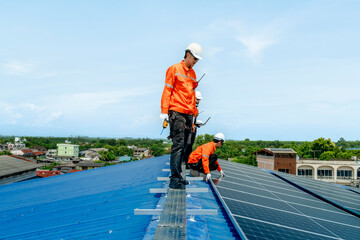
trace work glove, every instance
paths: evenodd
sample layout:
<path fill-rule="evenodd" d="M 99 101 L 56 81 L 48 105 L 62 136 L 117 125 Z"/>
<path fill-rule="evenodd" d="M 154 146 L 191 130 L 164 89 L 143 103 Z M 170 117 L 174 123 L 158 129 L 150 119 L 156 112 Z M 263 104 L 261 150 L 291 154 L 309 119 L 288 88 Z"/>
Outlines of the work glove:
<path fill-rule="evenodd" d="M 222 169 L 220 172 L 220 173 L 223 178 L 225 175 Z"/>
<path fill-rule="evenodd" d="M 211 174 L 209 173 L 206 175 L 206 179 L 209 180 L 211 178 Z"/>
<path fill-rule="evenodd" d="M 203 121 L 197 119 L 195 125 L 198 127 L 202 127 L 200 126 L 204 125 Z"/>
<path fill-rule="evenodd" d="M 161 113 L 160 116 L 160 117 L 164 122 L 164 120 L 169 121 L 169 117 L 168 114 Z"/>
<path fill-rule="evenodd" d="M 198 86 L 198 82 L 197 81 L 193 81 L 193 89 L 194 89 Z"/>

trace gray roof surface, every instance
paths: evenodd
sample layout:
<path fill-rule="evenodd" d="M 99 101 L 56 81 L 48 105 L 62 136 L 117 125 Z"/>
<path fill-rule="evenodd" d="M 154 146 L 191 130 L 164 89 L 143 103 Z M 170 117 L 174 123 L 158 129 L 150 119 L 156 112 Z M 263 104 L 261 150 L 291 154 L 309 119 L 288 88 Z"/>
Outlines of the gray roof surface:
<path fill-rule="evenodd" d="M 268 150 L 274 153 L 296 153 L 293 149 L 289 148 L 265 148 Z"/>
<path fill-rule="evenodd" d="M 35 169 L 42 166 L 42 165 L 30 162 L 6 155 L 2 155 L 1 157 L 0 155 L 0 177 L 24 171 Z"/>

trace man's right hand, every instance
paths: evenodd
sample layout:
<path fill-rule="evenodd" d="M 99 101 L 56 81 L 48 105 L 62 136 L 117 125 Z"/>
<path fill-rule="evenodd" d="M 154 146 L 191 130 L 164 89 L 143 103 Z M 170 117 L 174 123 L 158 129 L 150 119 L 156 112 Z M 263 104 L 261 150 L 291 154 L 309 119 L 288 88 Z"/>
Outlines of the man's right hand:
<path fill-rule="evenodd" d="M 169 121 L 169 117 L 168 114 L 161 113 L 160 116 L 160 117 L 164 122 L 164 120 Z"/>

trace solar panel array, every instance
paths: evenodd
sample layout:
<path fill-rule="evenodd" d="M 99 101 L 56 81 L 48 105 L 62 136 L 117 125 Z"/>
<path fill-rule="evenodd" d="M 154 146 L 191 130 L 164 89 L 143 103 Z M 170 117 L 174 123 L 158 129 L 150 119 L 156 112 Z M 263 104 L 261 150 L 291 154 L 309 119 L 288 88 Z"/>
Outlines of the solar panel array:
<path fill-rule="evenodd" d="M 310 191 L 323 197 L 356 213 L 360 214 L 360 195 L 357 195 L 357 193 L 340 187 L 340 185 L 333 184 L 329 184 L 329 183 L 311 179 L 304 178 L 289 174 L 278 172 L 274 172 L 275 174 L 280 176 L 293 183 Z"/>
<path fill-rule="evenodd" d="M 218 196 L 223 203 L 239 232 L 246 239 L 358 239 L 360 235 L 360 218 L 338 208 L 298 188 L 262 169 L 241 164 L 224 161 L 219 161 L 221 166 L 227 176 L 219 180 L 214 180 L 214 187 Z M 345 194 L 347 190 L 337 187 L 331 192 L 334 198 L 340 202 L 343 198 L 335 194 L 337 188 L 340 194 Z M 355 204 L 360 199 L 360 195 L 352 192 Z M 346 206 L 353 209 L 354 206 L 348 203 L 348 195 L 346 195 Z M 293 181 L 301 177 L 291 176 Z M 215 172 L 212 177 L 219 177 Z M 310 184 L 306 186 L 310 188 Z"/>

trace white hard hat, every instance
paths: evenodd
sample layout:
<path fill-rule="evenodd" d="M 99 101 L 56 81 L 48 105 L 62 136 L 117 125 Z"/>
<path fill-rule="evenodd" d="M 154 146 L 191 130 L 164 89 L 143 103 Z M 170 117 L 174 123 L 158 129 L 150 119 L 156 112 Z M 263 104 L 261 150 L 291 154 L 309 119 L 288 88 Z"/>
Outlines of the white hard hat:
<path fill-rule="evenodd" d="M 190 50 L 190 51 L 194 57 L 199 58 L 197 59 L 202 60 L 201 53 L 202 55 L 202 47 L 197 43 L 191 43 L 186 49 L 186 50 Z"/>
<path fill-rule="evenodd" d="M 202 95 L 200 91 L 195 91 L 196 99 L 198 100 L 202 100 Z"/>
<path fill-rule="evenodd" d="M 221 141 L 225 142 L 225 137 L 223 133 L 217 133 L 214 137 L 215 140 Z"/>

